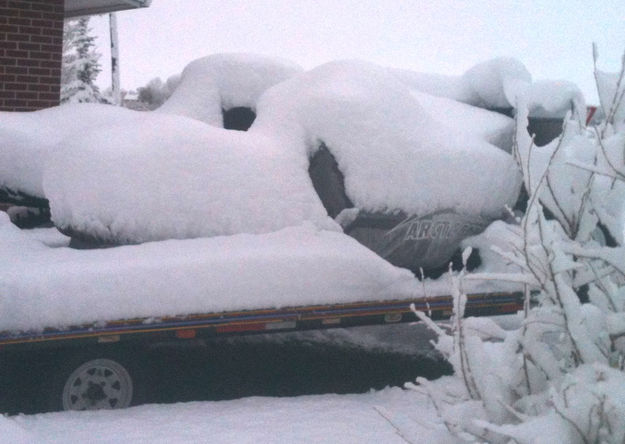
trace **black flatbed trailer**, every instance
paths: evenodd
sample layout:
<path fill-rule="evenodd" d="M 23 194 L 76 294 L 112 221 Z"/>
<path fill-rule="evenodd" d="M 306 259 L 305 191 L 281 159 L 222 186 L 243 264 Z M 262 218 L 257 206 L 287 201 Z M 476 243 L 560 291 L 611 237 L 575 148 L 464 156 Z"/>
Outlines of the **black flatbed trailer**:
<path fill-rule="evenodd" d="M 448 319 L 452 313 L 452 296 L 437 297 L 292 307 L 233 311 L 155 318 L 139 318 L 78 325 L 61 329 L 49 328 L 40 331 L 0 332 L 0 364 L 17 364 L 21 372 L 28 372 L 29 364 L 25 366 L 18 361 L 38 362 L 42 360 L 53 364 L 45 371 L 36 394 L 42 403 L 38 410 L 83 410 L 126 407 L 141 401 L 139 394 L 155 383 L 145 377 L 147 367 L 143 357 L 161 348 L 195 346 L 213 338 L 370 325 L 379 325 L 418 321 L 411 307 L 427 313 L 434 320 Z M 522 308 L 522 295 L 518 293 L 484 293 L 468 295 L 465 314 L 469 316 L 488 316 L 514 313 Z M 12 374 L 9 370 L 3 378 L 0 371 L 0 401 L 2 401 L 2 387 L 11 387 L 14 398 L 20 399 L 20 392 L 13 388 L 24 384 L 24 374 Z"/>
<path fill-rule="evenodd" d="M 417 310 L 427 312 L 431 318 L 437 320 L 448 318 L 452 312 L 452 298 L 448 296 L 437 297 L 324 305 L 315 305 L 274 309 L 261 309 L 154 318 L 138 318 L 78 325 L 62 329 L 48 328 L 41 331 L 9 332 L 0 332 L 0 352 L 42 348 L 62 348 L 81 345 L 123 343 L 147 343 L 250 334 L 321 329 L 406 322 L 413 322 L 417 320 L 411 309 L 412 304 Z M 466 316 L 484 316 L 514 313 L 522 307 L 521 293 L 483 293 L 467 295 Z"/>

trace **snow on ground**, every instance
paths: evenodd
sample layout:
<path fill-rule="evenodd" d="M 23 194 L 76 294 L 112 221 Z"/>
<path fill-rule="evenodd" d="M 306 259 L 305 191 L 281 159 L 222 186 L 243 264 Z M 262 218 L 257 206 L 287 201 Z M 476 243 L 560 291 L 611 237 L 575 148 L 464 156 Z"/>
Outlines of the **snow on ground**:
<path fill-rule="evenodd" d="M 235 54 L 215 54 L 192 61 L 185 68 L 173 93 L 157 111 L 170 114 L 177 114 L 193 118 L 218 127 L 223 127 L 222 111 L 237 107 L 248 107 L 254 109 L 259 98 L 266 89 L 291 77 L 303 69 L 297 65 L 288 61 L 258 55 L 233 53 Z"/>
<path fill-rule="evenodd" d="M 231 401 L 201 402 L 167 405 L 146 405 L 123 410 L 53 413 L 29 416 L 0 417 L 0 435 L 7 443 L 60 443 L 75 442 L 106 443 L 134 442 L 141 443 L 177 443 L 200 442 L 223 443 L 393 443 L 417 442 L 445 444 L 459 442 L 450 435 L 437 417 L 432 404 L 421 394 L 396 388 L 389 388 L 381 391 L 358 395 L 322 395 L 291 398 L 268 398 L 254 397 Z"/>

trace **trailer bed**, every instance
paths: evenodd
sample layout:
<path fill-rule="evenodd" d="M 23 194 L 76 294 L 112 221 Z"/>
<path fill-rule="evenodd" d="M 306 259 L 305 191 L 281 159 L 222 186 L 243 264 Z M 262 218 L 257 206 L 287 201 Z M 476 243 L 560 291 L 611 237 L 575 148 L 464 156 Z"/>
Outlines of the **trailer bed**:
<path fill-rule="evenodd" d="M 434 319 L 447 319 L 452 313 L 452 296 L 438 296 L 438 297 L 326 305 L 322 305 L 221 312 L 157 318 L 138 318 L 79 325 L 61 329 L 45 329 L 41 331 L 13 332 L 0 332 L 0 350 L 14 350 L 22 348 L 59 347 L 89 343 L 107 343 L 127 341 L 157 342 L 163 340 L 181 340 L 234 335 L 320 329 L 417 321 L 411 309 L 412 304 L 417 310 L 426 312 Z M 473 316 L 515 313 L 522 307 L 521 293 L 481 293 L 468 295 L 466 315 Z"/>

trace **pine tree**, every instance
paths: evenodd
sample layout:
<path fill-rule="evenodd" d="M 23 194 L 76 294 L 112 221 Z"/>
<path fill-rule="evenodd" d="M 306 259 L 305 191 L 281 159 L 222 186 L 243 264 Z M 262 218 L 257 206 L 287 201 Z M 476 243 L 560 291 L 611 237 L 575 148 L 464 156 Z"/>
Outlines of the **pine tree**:
<path fill-rule="evenodd" d="M 105 102 L 95 82 L 101 68 L 99 61 L 100 56 L 95 47 L 95 37 L 90 35 L 91 30 L 88 25 L 90 17 L 82 17 L 76 20 L 67 21 L 64 26 L 63 57 L 61 96 L 61 103 L 100 102 Z"/>

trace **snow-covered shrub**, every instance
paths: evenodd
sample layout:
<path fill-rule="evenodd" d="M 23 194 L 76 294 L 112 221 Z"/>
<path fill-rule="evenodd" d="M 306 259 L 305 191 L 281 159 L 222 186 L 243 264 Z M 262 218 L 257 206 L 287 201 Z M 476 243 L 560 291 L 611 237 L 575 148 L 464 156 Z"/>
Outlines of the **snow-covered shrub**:
<path fill-rule="evenodd" d="M 503 261 L 519 267 L 519 272 L 509 273 L 451 276 L 456 311 L 447 332 L 419 313 L 440 335 L 436 346 L 454 366 L 455 376 L 450 380 L 430 382 L 420 379 L 411 387 L 429 394 L 449 430 L 460 438 L 492 442 L 539 443 L 546 442 L 589 443 L 623 443 L 625 438 L 625 249 L 623 242 L 625 211 L 625 56 L 621 70 L 616 76 L 594 70 L 606 119 L 596 127 L 585 128 L 583 115 L 569 114 L 561 138 L 543 147 L 536 147 L 526 131 L 528 95 L 519 95 L 515 151 L 529 196 L 528 208 L 518 227 L 509 230 L 509 247 L 497 249 Z M 504 332 L 488 320 L 462 319 L 466 297 L 462 292 L 463 279 L 504 279 L 522 284 L 525 289 L 525 305 L 519 330 Z"/>

